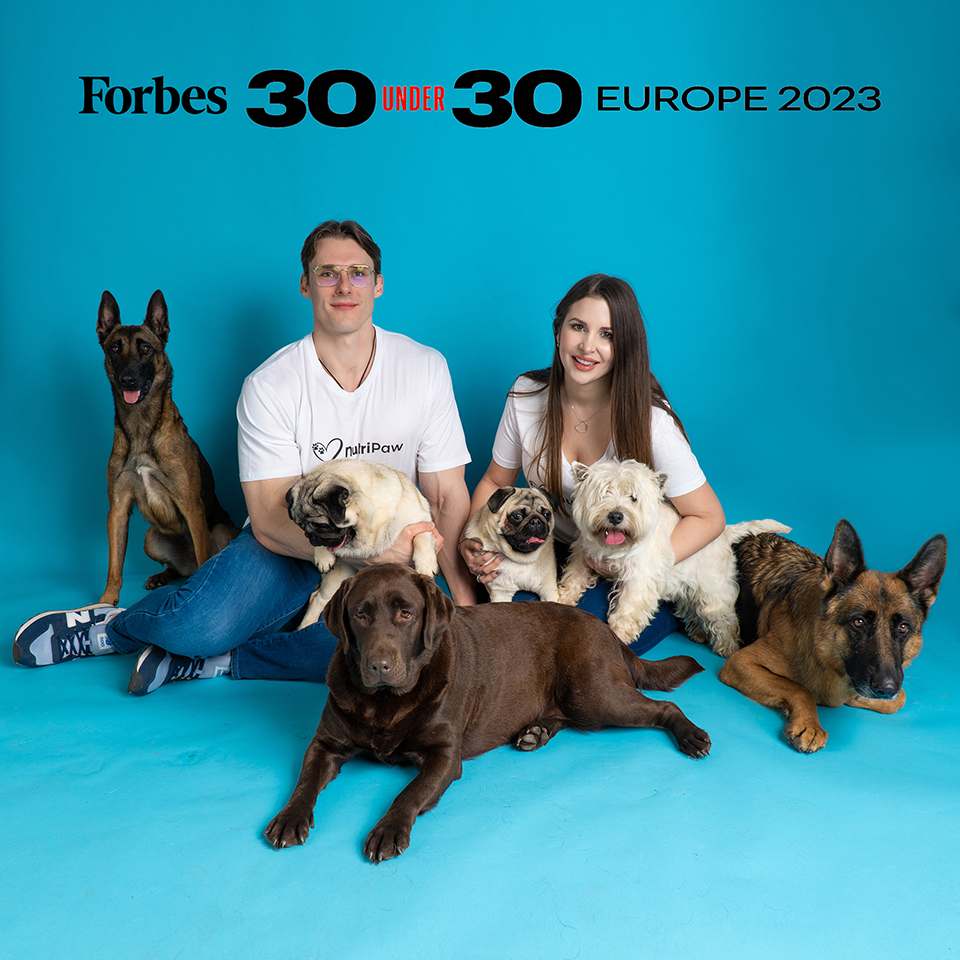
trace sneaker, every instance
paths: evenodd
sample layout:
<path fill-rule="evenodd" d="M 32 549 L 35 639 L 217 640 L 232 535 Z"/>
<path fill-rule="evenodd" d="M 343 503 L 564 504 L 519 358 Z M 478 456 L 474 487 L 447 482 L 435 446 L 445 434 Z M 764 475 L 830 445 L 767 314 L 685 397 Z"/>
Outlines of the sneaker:
<path fill-rule="evenodd" d="M 150 645 L 141 652 L 130 678 L 127 692 L 135 695 L 142 696 L 152 692 L 164 684 L 171 682 L 228 675 L 230 667 L 230 655 L 226 654 L 219 657 L 204 659 L 172 654 L 154 645 Z"/>
<path fill-rule="evenodd" d="M 106 634 L 106 624 L 124 609 L 101 604 L 84 608 L 43 613 L 32 618 L 21 626 L 15 636 L 12 652 L 14 662 L 24 666 L 32 667 L 55 664 L 78 658 L 116 652 Z"/>

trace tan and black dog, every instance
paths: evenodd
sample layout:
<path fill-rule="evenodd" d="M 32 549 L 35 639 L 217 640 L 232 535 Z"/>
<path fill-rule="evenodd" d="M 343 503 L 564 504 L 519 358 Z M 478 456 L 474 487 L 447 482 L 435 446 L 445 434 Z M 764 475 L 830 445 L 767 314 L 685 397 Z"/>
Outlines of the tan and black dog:
<path fill-rule="evenodd" d="M 168 566 L 145 582 L 146 589 L 154 589 L 179 576 L 187 576 L 236 536 L 239 532 L 217 499 L 212 471 L 185 425 L 171 395 L 172 368 L 165 352 L 169 331 L 168 310 L 160 289 L 151 296 L 143 325 L 121 326 L 119 306 L 108 290 L 103 292 L 98 313 L 97 334 L 105 355 L 105 367 L 113 392 L 115 411 L 114 442 L 107 469 L 109 507 L 108 520 L 109 561 L 107 581 L 100 603 L 116 606 L 119 599 L 130 517 L 134 502 L 150 525 L 143 546 L 148 556 Z"/>
<path fill-rule="evenodd" d="M 941 533 L 929 539 L 905 568 L 893 574 L 867 569 L 859 536 L 848 521 L 840 520 L 825 558 L 779 535 L 768 533 L 747 537 L 734 546 L 741 589 L 737 604 L 742 640 L 746 645 L 730 656 L 720 672 L 720 679 L 759 703 L 782 710 L 786 716 L 785 737 L 799 751 L 810 754 L 823 748 L 829 734 L 819 725 L 817 704 L 834 707 L 848 705 L 890 714 L 900 709 L 906 700 L 902 685 L 905 667 L 918 655 L 922 644 L 921 630 L 936 596 L 946 563 L 947 541 Z"/>

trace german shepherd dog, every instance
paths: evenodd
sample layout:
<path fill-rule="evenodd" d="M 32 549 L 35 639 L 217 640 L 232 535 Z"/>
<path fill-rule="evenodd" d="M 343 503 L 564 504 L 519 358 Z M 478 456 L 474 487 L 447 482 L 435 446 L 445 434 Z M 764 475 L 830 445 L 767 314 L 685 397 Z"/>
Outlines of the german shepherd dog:
<path fill-rule="evenodd" d="M 113 392 L 115 411 L 114 443 L 107 467 L 109 511 L 107 520 L 109 551 L 107 582 L 99 604 L 118 605 L 130 517 L 134 502 L 150 525 L 143 544 L 146 554 L 167 567 L 147 580 L 144 587 L 153 590 L 179 576 L 187 576 L 235 537 L 239 532 L 216 497 L 212 471 L 185 425 L 171 395 L 172 369 L 164 349 L 169 335 L 168 310 L 160 289 L 151 296 L 143 325 L 121 326 L 118 303 L 108 290 L 103 293 L 98 311 L 97 334 L 105 355 L 105 367 Z"/>
<path fill-rule="evenodd" d="M 902 685 L 905 667 L 919 654 L 922 644 L 921 628 L 936 597 L 946 561 L 947 541 L 941 533 L 925 542 L 911 562 L 896 574 L 867 569 L 860 540 L 850 522 L 840 519 L 825 558 L 781 536 L 769 532 L 747 537 L 734 546 L 740 586 L 737 608 L 743 646 L 729 657 L 719 674 L 721 680 L 757 702 L 783 711 L 786 716 L 785 738 L 800 752 L 812 753 L 824 748 L 829 734 L 819 725 L 817 705 L 836 707 L 844 704 L 890 714 L 900 709 L 906 700 Z"/>

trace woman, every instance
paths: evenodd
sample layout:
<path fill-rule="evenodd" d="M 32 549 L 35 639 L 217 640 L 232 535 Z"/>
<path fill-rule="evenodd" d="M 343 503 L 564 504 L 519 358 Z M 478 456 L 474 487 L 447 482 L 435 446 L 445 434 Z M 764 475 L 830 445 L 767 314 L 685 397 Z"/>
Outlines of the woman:
<path fill-rule="evenodd" d="M 575 487 L 570 464 L 575 460 L 588 465 L 600 460 L 633 458 L 669 475 L 663 491 L 681 516 L 670 541 L 677 561 L 687 558 L 721 534 L 725 524 L 723 510 L 693 454 L 681 422 L 668 403 L 664 391 L 651 372 L 643 319 L 632 287 L 622 279 L 596 273 L 577 282 L 558 305 L 553 323 L 555 347 L 551 368 L 520 375 L 509 395 L 493 447 L 493 459 L 471 498 L 471 513 L 480 508 L 498 487 L 515 485 L 522 469 L 528 484 L 540 485 L 560 498 L 563 508 L 557 518 L 555 534 L 562 560 L 577 532 L 569 512 Z M 483 551 L 478 540 L 464 539 L 458 547 L 471 573 L 485 586 L 496 577 L 499 555 Z M 640 654 L 679 626 L 667 608 L 663 608 L 631 646 Z M 611 582 L 602 580 L 580 600 L 579 606 L 606 620 Z"/>

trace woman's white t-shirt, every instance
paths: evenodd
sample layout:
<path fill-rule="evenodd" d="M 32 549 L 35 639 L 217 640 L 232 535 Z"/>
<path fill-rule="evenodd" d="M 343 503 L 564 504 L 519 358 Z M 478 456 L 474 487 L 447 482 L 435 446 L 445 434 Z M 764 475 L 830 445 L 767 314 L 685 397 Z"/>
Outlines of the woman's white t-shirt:
<path fill-rule="evenodd" d="M 521 469 L 529 485 L 542 485 L 545 479 L 534 459 L 542 435 L 548 392 L 545 388 L 533 394 L 526 391 L 535 390 L 544 385 L 522 375 L 515 383 L 506 403 L 493 446 L 493 461 L 507 470 Z M 682 496 L 695 490 L 707 481 L 692 450 L 672 417 L 658 406 L 651 410 L 651 437 L 654 463 L 649 466 L 668 475 L 663 493 L 668 497 Z M 573 501 L 575 485 L 571 466 L 561 452 L 561 471 L 562 493 L 568 512 Z M 560 541 L 570 543 L 576 536 L 576 530 L 571 517 L 558 514 L 555 535 Z M 600 460 L 617 459 L 612 440 Z"/>

